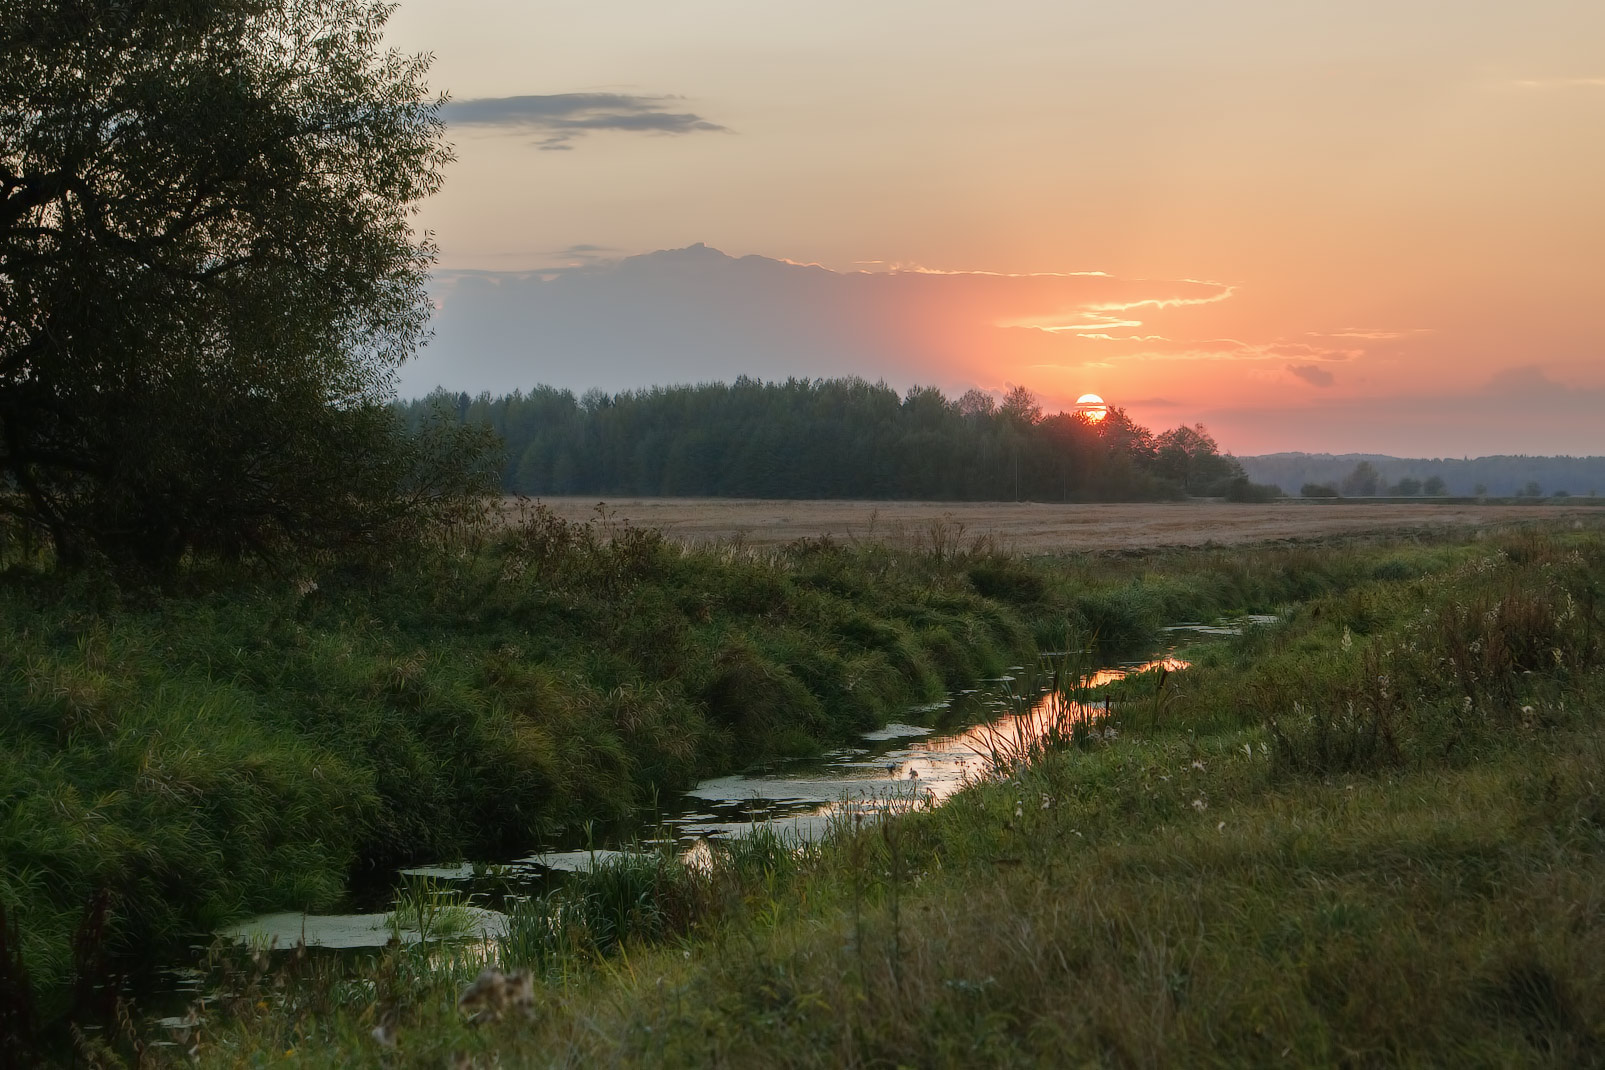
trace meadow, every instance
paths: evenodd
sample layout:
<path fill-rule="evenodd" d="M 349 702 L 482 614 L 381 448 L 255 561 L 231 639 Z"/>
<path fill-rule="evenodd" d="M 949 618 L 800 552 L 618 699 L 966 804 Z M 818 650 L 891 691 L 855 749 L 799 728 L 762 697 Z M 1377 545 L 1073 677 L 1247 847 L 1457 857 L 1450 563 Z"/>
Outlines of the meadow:
<path fill-rule="evenodd" d="M 105 1061 L 215 1065 L 928 1064 L 1351 1062 L 1575 1065 L 1601 1058 L 1602 975 L 1600 670 L 1605 539 L 1596 523 L 1536 524 L 1472 537 L 1368 535 L 1310 545 L 1028 557 L 940 522 L 886 541 L 811 539 L 776 548 L 727 543 L 692 547 L 606 517 L 579 525 L 537 509 L 510 528 L 462 536 L 379 570 L 326 568 L 268 583 L 193 576 L 194 590 L 153 594 L 14 568 L 6 578 L 5 725 L 1 894 L 11 927 L 5 984 L 26 984 L 34 1043 Z M 823 842 L 793 845 L 765 835 L 714 848 L 706 865 L 652 855 L 608 863 L 514 909 L 509 933 L 489 947 L 390 949 L 363 974 L 303 955 L 222 957 L 213 1004 L 170 1038 L 130 1025 L 90 1035 L 62 1024 L 107 999 L 107 975 L 249 910 L 327 907 L 353 877 L 421 856 L 486 849 L 580 821 L 639 822 L 654 793 L 763 756 L 819 749 L 1076 636 L 1137 648 L 1167 622 L 1239 611 L 1282 611 L 1280 623 L 1195 649 L 1187 671 L 1114 684 L 1100 720 L 1064 724 L 1037 746 L 1000 751 L 989 775 L 943 807 L 842 822 Z M 463 1014 L 456 1002 L 487 962 L 530 979 L 517 1000 Z M 1048 664 L 1041 679 L 1073 690 L 1075 673 Z"/>

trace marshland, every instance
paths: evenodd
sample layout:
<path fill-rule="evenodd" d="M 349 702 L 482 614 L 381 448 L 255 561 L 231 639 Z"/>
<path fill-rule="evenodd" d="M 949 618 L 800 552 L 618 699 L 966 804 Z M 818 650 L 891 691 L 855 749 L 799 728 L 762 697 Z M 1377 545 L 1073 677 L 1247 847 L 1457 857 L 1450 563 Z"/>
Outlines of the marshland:
<path fill-rule="evenodd" d="M 1604 741 L 1599 724 L 1605 531 L 1577 520 L 1430 538 L 1381 535 L 1315 545 L 1025 557 L 939 527 L 896 541 L 687 546 L 605 516 L 580 525 L 533 507 L 511 528 L 486 524 L 372 570 L 353 568 L 162 595 L 14 567 L 6 589 L 4 781 L 8 989 L 36 1044 L 108 1064 L 513 1065 L 585 1062 L 826 1064 L 1107 1062 L 1414 1061 L 1574 1065 L 1600 1057 Z M 940 724 L 951 693 L 974 690 L 1025 711 L 1062 710 L 1032 731 L 991 735 L 956 795 L 889 789 L 877 801 L 840 805 L 806 837 L 777 822 L 680 846 L 660 832 L 666 799 L 705 777 L 845 747 L 888 722 Z M 270 910 L 332 913 L 375 881 L 405 940 L 354 959 L 281 944 L 232 947 L 207 935 Z M 512 858 L 568 837 L 615 846 L 555 881 L 497 884 L 494 864 L 469 883 L 393 876 L 411 863 Z M 515 1008 L 458 1004 L 486 968 L 529 984 Z M 1187 667 L 1089 679 L 1090 668 L 1174 648 L 1180 635 Z M 1167 633 L 1167 624 L 1260 613 L 1248 627 Z M 178 1008 L 160 966 L 201 968 Z"/>

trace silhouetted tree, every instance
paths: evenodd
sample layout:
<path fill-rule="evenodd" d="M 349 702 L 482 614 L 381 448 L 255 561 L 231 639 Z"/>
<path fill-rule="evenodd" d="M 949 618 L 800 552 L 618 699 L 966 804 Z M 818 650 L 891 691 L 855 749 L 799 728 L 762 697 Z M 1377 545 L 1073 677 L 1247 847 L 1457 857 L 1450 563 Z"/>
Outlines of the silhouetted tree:
<path fill-rule="evenodd" d="M 1179 497 L 1184 481 L 1161 473 L 1153 435 L 1116 407 L 1098 424 L 1067 412 L 1045 417 L 1030 391 L 1016 392 L 1010 405 L 999 407 L 978 390 L 953 403 L 932 387 L 916 387 L 901 397 L 887 386 L 858 379 L 741 381 L 588 395 L 577 402 L 571 393 L 544 387 L 503 397 L 472 399 L 463 412 L 506 439 L 509 462 L 502 476 L 506 490 L 524 494 L 592 493 L 803 497 L 915 497 L 941 499 L 1111 500 Z M 1226 494 L 1231 481 L 1243 475 L 1235 460 L 1221 456 L 1206 430 L 1190 427 L 1188 463 L 1201 492 Z M 400 407 L 410 424 L 426 402 Z"/>
<path fill-rule="evenodd" d="M 434 249 L 409 228 L 413 205 L 438 187 L 449 155 L 437 109 L 423 82 L 427 59 L 380 52 L 379 35 L 390 8 L 363 0 L 221 0 L 209 3 L 65 1 L 52 4 L 0 3 L 0 508 L 47 529 L 61 561 L 79 560 L 90 549 L 149 567 L 168 567 L 190 546 L 229 552 L 374 539 L 454 497 L 435 480 L 467 475 L 475 462 L 440 453 L 475 443 L 451 440 L 469 421 L 449 411 L 428 442 L 405 435 L 387 405 L 393 371 L 419 341 L 430 311 L 424 284 Z"/>

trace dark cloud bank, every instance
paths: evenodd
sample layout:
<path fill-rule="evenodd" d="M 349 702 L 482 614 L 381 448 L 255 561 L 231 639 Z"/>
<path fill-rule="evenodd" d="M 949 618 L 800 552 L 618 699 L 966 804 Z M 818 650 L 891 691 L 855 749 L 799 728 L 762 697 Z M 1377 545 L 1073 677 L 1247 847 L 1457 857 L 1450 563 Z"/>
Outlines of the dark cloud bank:
<path fill-rule="evenodd" d="M 1102 275 L 1011 275 L 921 272 L 839 272 L 757 256 L 733 257 L 701 245 L 541 272 L 454 272 L 436 277 L 436 338 L 418 361 L 404 369 L 403 392 L 420 393 L 440 384 L 459 390 L 504 392 L 543 383 L 582 391 L 594 387 L 612 390 L 753 376 L 768 378 L 856 375 L 960 388 L 993 366 L 1003 340 L 1018 348 L 1020 328 L 998 326 L 1012 317 L 1054 317 L 1080 308 L 1163 298 L 1204 299 L 1221 291 L 1215 284 L 1184 281 L 1123 280 Z M 1032 330 L 1041 345 L 1062 351 L 1070 341 Z"/>

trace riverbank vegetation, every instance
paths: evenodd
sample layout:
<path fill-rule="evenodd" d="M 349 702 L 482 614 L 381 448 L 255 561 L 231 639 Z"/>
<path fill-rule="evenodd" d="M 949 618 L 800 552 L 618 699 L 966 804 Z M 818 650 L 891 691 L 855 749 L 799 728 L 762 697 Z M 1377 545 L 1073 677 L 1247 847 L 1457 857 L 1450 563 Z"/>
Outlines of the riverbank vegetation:
<path fill-rule="evenodd" d="M 201 1065 L 234 1065 L 247 1058 L 287 1065 L 1025 1065 L 1071 1061 L 1118 1065 L 1364 1064 L 1593 1065 L 1605 1055 L 1605 833 L 1601 583 L 1605 576 L 1605 541 L 1594 533 L 1520 534 L 1454 549 L 1389 548 L 1315 556 L 1366 562 L 1367 577 L 1311 595 L 1275 624 L 1195 649 L 1193 666 L 1166 681 L 1134 676 L 1110 689 L 1108 714 L 1027 764 L 1006 764 L 940 808 L 841 822 L 827 841 L 794 849 L 764 834 L 719 848 L 704 866 L 655 857 L 611 863 L 516 911 L 510 933 L 488 952 L 502 970 L 521 970 L 516 999 L 458 1007 L 485 959 L 391 949 L 361 984 L 315 968 L 278 988 L 286 966 L 245 966 L 205 1026 L 184 1034 Z"/>
<path fill-rule="evenodd" d="M 671 860 L 622 867 L 586 910 L 536 901 L 518 913 L 504 967 L 540 969 L 538 1022 L 470 1029 L 452 1016 L 461 973 L 400 954 L 387 960 L 395 998 L 328 977 L 306 990 L 306 1014 L 213 1020 L 204 1049 L 219 1056 L 253 1046 L 339 1062 L 372 1058 L 374 1014 L 389 1015 L 422 1066 L 450 1047 L 539 1061 L 532 1044 L 578 1045 L 577 1056 L 755 1060 L 772 1043 L 803 1061 L 876 1060 L 917 1038 L 891 1019 L 925 1023 L 928 1058 L 955 1058 L 973 1026 L 996 1062 L 1025 1056 L 1052 1037 L 1092 1045 L 1019 985 L 1051 964 L 1015 962 L 1006 944 L 1038 924 L 1069 985 L 1082 967 L 1108 971 L 1143 947 L 1138 924 L 1156 924 L 1153 970 L 1214 955 L 1209 991 L 1251 965 L 1262 988 L 1280 958 L 1261 947 L 1241 963 L 1228 933 L 1197 944 L 1185 926 L 1240 911 L 1262 945 L 1267 920 L 1250 908 L 1327 879 L 1354 884 L 1361 921 L 1423 925 L 1367 859 L 1376 850 L 1394 871 L 1440 873 L 1431 893 L 1452 906 L 1467 851 L 1490 859 L 1475 888 L 1500 887 L 1544 844 L 1563 853 L 1556 880 L 1584 865 L 1587 828 L 1513 849 L 1503 836 L 1533 833 L 1523 799 L 1586 822 L 1581 765 L 1554 770 L 1556 798 L 1506 790 L 1589 741 L 1598 694 L 1600 545 L 1597 533 L 1520 536 L 1468 544 L 1365 541 L 1345 545 L 1025 559 L 938 525 L 898 546 L 817 541 L 760 553 L 735 544 L 691 550 L 607 520 L 573 526 L 535 509 L 510 531 L 465 535 L 380 571 L 329 566 L 277 581 L 198 579 L 195 592 L 151 593 L 14 567 L 5 581 L 4 730 L 0 777 L 10 984 L 26 973 L 41 1035 L 111 974 L 181 938 L 252 910 L 327 908 L 350 879 L 413 858 L 470 856 L 576 823 L 638 820 L 653 798 L 704 774 L 841 740 L 1080 633 L 1141 644 L 1166 621 L 1300 604 L 1283 625 L 1210 650 L 1157 696 L 1143 679 L 1114 692 L 1111 720 L 1033 765 L 1007 770 L 937 813 L 843 828 L 834 841 L 796 853 L 742 843 L 708 872 Z M 1535 983 L 1582 1008 L 1594 982 L 1537 948 Z M 631 985 L 672 966 L 664 983 L 692 1018 Z M 629 1008 L 602 1051 L 585 1021 Z M 1107 897 L 1118 923 L 1068 941 Z M 1309 1031 L 1331 1008 L 1285 1008 Z M 1288 935 L 1287 956 L 1316 948 L 1314 932 Z M 1144 1009 L 1180 1020 L 1180 1003 Z"/>

